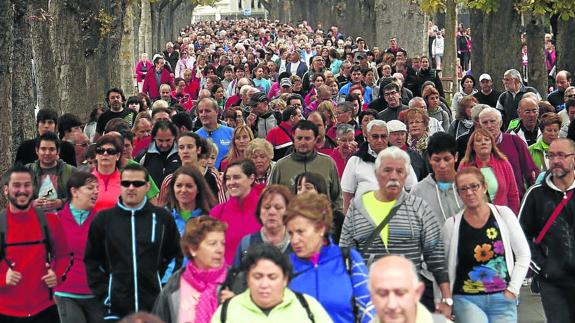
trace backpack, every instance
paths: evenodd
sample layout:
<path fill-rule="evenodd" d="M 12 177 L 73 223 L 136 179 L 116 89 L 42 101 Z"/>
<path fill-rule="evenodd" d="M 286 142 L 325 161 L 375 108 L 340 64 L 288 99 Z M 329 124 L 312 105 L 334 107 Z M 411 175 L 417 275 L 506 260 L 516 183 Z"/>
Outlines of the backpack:
<path fill-rule="evenodd" d="M 353 262 L 351 258 L 351 247 L 340 247 L 341 252 L 345 268 L 351 280 L 352 274 L 352 272 Z M 355 300 L 355 298 L 352 294 L 351 301 L 352 309 L 355 321 L 355 322 L 359 322 L 361 318 L 359 316 L 359 309 Z"/>
<path fill-rule="evenodd" d="M 306 299 L 305 298 L 302 293 L 296 292 L 294 290 L 294 293 L 301 305 L 305 310 L 308 317 L 312 323 L 315 323 L 315 319 L 313 314 Z M 232 298 L 228 298 L 222 305 L 222 306 L 220 318 L 221 323 L 225 323 L 225 322 L 227 318 L 227 310 L 230 302 Z"/>

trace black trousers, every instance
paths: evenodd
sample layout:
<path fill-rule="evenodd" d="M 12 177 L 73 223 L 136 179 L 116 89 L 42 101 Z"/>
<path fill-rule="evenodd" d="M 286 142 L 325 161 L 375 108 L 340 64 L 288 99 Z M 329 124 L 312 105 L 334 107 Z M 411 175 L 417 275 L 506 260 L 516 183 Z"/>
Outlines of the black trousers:
<path fill-rule="evenodd" d="M 2 315 L 0 313 L 0 322 L 5 323 L 58 323 L 60 322 L 56 305 L 54 305 L 40 312 L 33 316 L 27 317 L 14 317 Z"/>
<path fill-rule="evenodd" d="M 568 284 L 561 283 L 561 284 L 552 283 L 548 282 L 543 279 L 539 279 L 541 299 L 547 321 L 551 323 L 571 323 L 575 322 L 575 289 L 575 282 Z"/>

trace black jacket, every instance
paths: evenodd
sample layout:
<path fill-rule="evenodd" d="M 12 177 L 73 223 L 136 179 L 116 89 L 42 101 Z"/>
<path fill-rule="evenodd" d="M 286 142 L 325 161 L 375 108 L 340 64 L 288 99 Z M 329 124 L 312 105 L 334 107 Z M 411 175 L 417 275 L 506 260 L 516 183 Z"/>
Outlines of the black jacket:
<path fill-rule="evenodd" d="M 172 259 L 177 258 L 177 264 L 181 264 L 181 255 L 179 243 L 180 237 L 177 227 L 170 213 L 165 209 L 156 207 L 148 201 L 140 210 L 131 211 L 122 206 L 121 201 L 113 208 L 104 210 L 99 212 L 91 224 L 84 258 L 87 274 L 88 284 L 98 299 L 107 307 L 108 315 L 116 315 L 121 317 L 138 310 L 143 311 L 151 311 L 157 296 L 161 290 L 161 277 L 167 265 Z"/>
<path fill-rule="evenodd" d="M 135 159 L 138 162 L 148 170 L 152 178 L 157 185 L 161 185 L 166 176 L 175 172 L 181 165 L 181 161 L 178 153 L 176 144 L 174 143 L 170 151 L 166 153 L 161 153 L 158 149 L 153 139 L 147 150 L 142 150 Z"/>
<path fill-rule="evenodd" d="M 445 95 L 442 83 L 440 79 L 437 75 L 436 71 L 430 68 L 430 69 L 425 70 L 421 70 L 418 72 L 419 82 L 420 82 L 418 86 L 418 95 L 421 96 L 422 86 L 426 81 L 430 81 L 434 83 L 436 88 L 439 93 L 440 97 L 445 97 Z"/>
<path fill-rule="evenodd" d="M 532 255 L 531 266 L 545 280 L 556 283 L 568 282 L 575 283 L 575 196 L 569 201 L 555 220 L 538 246 L 534 242 L 550 216 L 566 194 L 553 185 L 549 174 L 542 183 L 534 186 L 526 193 L 520 211 L 520 222 L 530 246 Z M 571 184 L 569 191 L 575 190 L 575 185 Z"/>

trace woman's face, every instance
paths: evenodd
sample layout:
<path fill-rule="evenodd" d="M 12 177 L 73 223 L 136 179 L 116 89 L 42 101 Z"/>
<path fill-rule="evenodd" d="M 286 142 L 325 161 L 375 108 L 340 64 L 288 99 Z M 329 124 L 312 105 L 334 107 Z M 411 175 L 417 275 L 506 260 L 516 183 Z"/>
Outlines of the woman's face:
<path fill-rule="evenodd" d="M 115 168 L 117 162 L 120 158 L 121 155 L 113 144 L 106 143 L 98 148 L 96 150 L 97 167 L 100 171 L 104 168 Z"/>
<path fill-rule="evenodd" d="M 135 136 L 140 140 L 146 137 L 151 135 L 152 126 L 150 121 L 147 119 L 143 118 L 138 121 L 138 123 L 135 132 Z"/>
<path fill-rule="evenodd" d="M 242 198 L 246 196 L 250 193 L 252 185 L 254 181 L 254 176 L 252 175 L 248 177 L 246 174 L 244 174 L 240 166 L 241 165 L 235 165 L 228 168 L 225 177 L 225 184 L 230 196 L 238 198 Z"/>
<path fill-rule="evenodd" d="M 383 66 L 383 75 L 386 76 L 391 76 L 391 74 L 392 70 L 390 66 L 386 64 L 386 65 Z"/>
<path fill-rule="evenodd" d="M 330 86 L 332 96 L 336 96 L 339 92 L 339 88 L 338 87 L 337 82 L 332 82 Z"/>
<path fill-rule="evenodd" d="M 301 177 L 300 183 L 298 184 L 297 189 L 297 194 L 301 194 L 307 192 L 311 192 L 318 193 L 316 188 L 312 183 L 308 182 L 306 178 L 305 177 Z"/>
<path fill-rule="evenodd" d="M 429 60 L 426 58 L 424 58 L 420 60 L 420 65 L 421 69 L 427 70 L 429 67 Z"/>
<path fill-rule="evenodd" d="M 486 156 L 491 154 L 492 150 L 492 145 L 491 140 L 489 137 L 479 134 L 475 136 L 475 139 L 473 143 L 473 148 L 475 152 L 478 156 Z"/>
<path fill-rule="evenodd" d="M 239 132 L 234 138 L 234 146 L 235 144 L 237 150 L 240 154 L 242 156 L 247 146 L 251 140 L 249 135 L 245 132 Z"/>
<path fill-rule="evenodd" d="M 440 100 L 438 94 L 432 94 L 427 97 L 427 103 L 428 109 L 434 110 L 439 107 Z"/>
<path fill-rule="evenodd" d="M 542 138 L 545 143 L 549 145 L 552 141 L 558 138 L 558 134 L 560 129 L 559 125 L 555 124 L 551 124 L 544 127 L 542 135 L 543 138 Z"/>
<path fill-rule="evenodd" d="M 72 202 L 76 208 L 79 208 L 85 210 L 91 210 L 94 206 L 98 197 L 98 182 L 94 180 L 88 180 L 84 185 L 77 188 L 71 188 L 72 198 Z"/>
<path fill-rule="evenodd" d="M 456 184 L 457 190 L 466 208 L 476 208 L 486 203 L 486 195 L 487 189 L 486 185 L 482 184 L 477 176 L 473 174 L 467 174 L 457 177 Z"/>
<path fill-rule="evenodd" d="M 421 115 L 417 114 L 413 116 L 408 120 L 408 130 L 411 137 L 417 139 L 421 138 L 425 133 L 427 129 L 427 127 L 425 124 L 424 119 Z"/>
<path fill-rule="evenodd" d="M 269 167 L 270 167 L 271 159 L 265 152 L 260 150 L 257 150 L 253 152 L 252 156 L 252 160 L 254 163 L 256 167 L 256 175 L 261 176 L 265 175 Z"/>
<path fill-rule="evenodd" d="M 128 106 L 128 108 L 136 112 L 136 113 L 140 112 L 140 105 L 137 101 L 136 103 L 130 103 Z"/>
<path fill-rule="evenodd" d="M 180 158 L 183 165 L 188 165 L 195 164 L 198 159 L 198 155 L 200 152 L 197 146 L 194 138 L 189 136 L 184 136 L 178 139 L 178 154 Z"/>
<path fill-rule="evenodd" d="M 177 176 L 174 182 L 174 194 L 176 199 L 180 205 L 187 205 L 194 202 L 197 196 L 198 190 L 195 180 L 190 176 L 185 174 L 181 174 Z"/>
<path fill-rule="evenodd" d="M 297 81 L 293 83 L 293 90 L 297 92 L 301 90 L 303 85 L 304 84 L 300 81 Z"/>
<path fill-rule="evenodd" d="M 314 87 L 317 89 L 322 85 L 324 84 L 324 78 L 322 77 L 316 77 L 315 81 L 314 82 Z"/>
<path fill-rule="evenodd" d="M 283 272 L 280 267 L 270 260 L 265 259 L 261 259 L 253 266 L 248 270 L 247 279 L 247 284 L 250 291 L 251 298 L 256 305 L 261 308 L 271 308 L 281 303 L 283 299 L 284 291 L 288 283 L 288 277 Z"/>
<path fill-rule="evenodd" d="M 282 195 L 278 194 L 271 194 L 266 197 L 263 201 L 260 211 L 260 216 L 262 223 L 264 227 L 269 230 L 276 230 L 280 229 L 284 227 L 283 220 L 287 205 L 286 206 L 286 201 Z"/>
<path fill-rule="evenodd" d="M 189 246 L 189 251 L 196 266 L 200 269 L 213 269 L 220 268 L 224 263 L 225 240 L 225 236 L 224 232 L 218 231 L 207 232 L 205 237 L 196 248 Z"/>
<path fill-rule="evenodd" d="M 297 216 L 289 221 L 287 224 L 287 228 L 291 245 L 296 255 L 300 258 L 308 258 L 319 252 L 324 240 L 325 226 L 319 226 L 308 219 L 301 216 Z"/>
<path fill-rule="evenodd" d="M 367 114 L 363 116 L 361 120 L 361 124 L 362 132 L 363 134 L 367 134 L 367 127 L 368 123 L 375 119 L 376 118 L 372 115 Z"/>

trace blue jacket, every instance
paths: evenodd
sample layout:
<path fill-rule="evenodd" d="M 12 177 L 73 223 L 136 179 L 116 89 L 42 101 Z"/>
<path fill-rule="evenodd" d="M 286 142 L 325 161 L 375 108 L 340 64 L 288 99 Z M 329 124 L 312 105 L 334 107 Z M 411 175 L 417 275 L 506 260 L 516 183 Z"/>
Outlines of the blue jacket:
<path fill-rule="evenodd" d="M 371 103 L 372 99 L 372 93 L 373 91 L 371 87 L 366 85 L 363 86 L 363 83 L 362 85 L 364 89 L 363 99 L 364 97 L 364 104 L 368 104 Z M 340 89 L 339 94 L 343 96 L 347 96 L 353 84 L 352 82 L 349 82 Z"/>
<path fill-rule="evenodd" d="M 289 284 L 289 288 L 295 291 L 307 294 L 317 299 L 330 315 L 335 323 L 345 323 L 354 322 L 351 298 L 354 297 L 362 323 L 369 323 L 377 315 L 372 304 L 368 287 L 368 270 L 361 256 L 355 249 L 351 250 L 350 256 L 352 260 L 352 273 L 351 280 L 346 268 L 340 248 L 330 240 L 329 244 L 321 248 L 318 265 L 316 267 L 310 260 L 298 258 L 293 252 L 290 256 L 294 271 L 294 277 Z"/>

